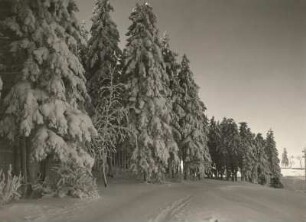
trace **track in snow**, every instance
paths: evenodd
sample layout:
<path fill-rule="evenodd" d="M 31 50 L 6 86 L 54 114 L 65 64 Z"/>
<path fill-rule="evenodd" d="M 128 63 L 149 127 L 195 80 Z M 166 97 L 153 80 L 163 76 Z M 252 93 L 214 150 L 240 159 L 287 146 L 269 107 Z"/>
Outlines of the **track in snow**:
<path fill-rule="evenodd" d="M 149 222 L 161 222 L 178 221 L 186 221 L 184 220 L 183 220 L 182 215 L 184 209 L 189 203 L 192 197 L 193 196 L 189 195 L 187 197 L 176 201 L 169 205 L 164 209 L 157 215 L 153 218 L 150 219 Z"/>

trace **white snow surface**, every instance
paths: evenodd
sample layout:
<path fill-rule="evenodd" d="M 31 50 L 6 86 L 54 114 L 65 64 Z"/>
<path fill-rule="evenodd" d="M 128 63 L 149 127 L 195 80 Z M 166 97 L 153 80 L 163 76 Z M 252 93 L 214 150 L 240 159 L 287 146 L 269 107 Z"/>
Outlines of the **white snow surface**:
<path fill-rule="evenodd" d="M 289 169 L 291 168 L 286 169 L 282 168 L 284 169 L 281 169 L 281 174 L 285 177 L 304 177 L 305 175 L 305 169 Z"/>
<path fill-rule="evenodd" d="M 68 198 L 56 199 L 25 200 L 0 208 L 0 222 L 15 222 L 24 221 L 43 222 L 48 221 L 57 222 L 64 221 L 68 222 L 79 221 L 83 221 L 94 222 L 98 221 L 131 222 L 146 221 L 151 222 L 174 221 L 207 222 L 256 221 L 260 222 L 265 221 L 306 221 L 306 193 L 295 192 L 283 189 L 275 189 L 247 183 L 239 182 L 229 182 L 214 180 L 207 180 L 195 182 L 191 182 L 156 184 L 146 184 L 135 181 L 121 179 L 117 179 L 112 181 L 108 188 L 100 188 L 101 199 L 92 200 L 81 200 Z"/>

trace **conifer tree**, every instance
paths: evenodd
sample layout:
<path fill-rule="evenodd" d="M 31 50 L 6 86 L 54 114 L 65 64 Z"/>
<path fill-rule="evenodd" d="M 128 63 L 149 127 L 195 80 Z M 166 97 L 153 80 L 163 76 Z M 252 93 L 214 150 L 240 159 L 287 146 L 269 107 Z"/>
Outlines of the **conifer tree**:
<path fill-rule="evenodd" d="M 92 99 L 92 102 L 95 108 L 96 107 L 101 104 L 101 96 L 102 95 L 98 96 L 101 89 L 105 86 L 109 86 L 111 79 L 112 74 L 116 80 L 119 72 L 117 64 L 122 53 L 118 45 L 120 40 L 119 32 L 116 25 L 112 19 L 110 14 L 113 10 L 113 8 L 108 0 L 96 0 L 95 4 L 94 15 L 92 18 L 92 26 L 90 32 L 91 36 L 88 43 L 87 63 L 86 64 L 88 84 L 88 91 Z"/>
<path fill-rule="evenodd" d="M 276 144 L 274 138 L 274 134 L 272 130 L 269 130 L 266 137 L 265 147 L 265 151 L 268 159 L 270 172 L 271 178 L 271 182 L 272 186 L 279 186 L 277 185 L 281 182 L 279 180 L 281 176 L 280 166 L 279 165 L 280 161 L 278 157 L 278 152 L 276 146 Z"/>
<path fill-rule="evenodd" d="M 224 118 L 221 123 L 217 122 L 215 129 L 216 134 L 215 135 L 216 143 L 215 141 L 216 149 L 216 162 L 214 163 L 216 166 L 218 178 L 223 179 L 223 177 L 225 174 L 227 170 L 227 164 L 229 157 L 227 146 L 225 144 L 225 138 L 226 132 L 225 134 L 226 122 L 226 118 Z"/>
<path fill-rule="evenodd" d="M 110 14 L 113 8 L 109 2 L 109 0 L 97 0 L 95 6 L 94 15 L 92 19 L 91 36 L 88 43 L 88 51 L 86 55 L 87 61 L 87 66 L 86 64 L 88 83 L 89 93 L 91 97 L 94 110 L 93 121 L 100 136 L 92 143 L 91 150 L 98 161 L 103 163 L 102 167 L 105 167 L 107 151 L 115 151 L 118 145 L 125 137 L 128 130 L 123 124 L 123 120 L 126 120 L 126 111 L 122 104 L 122 94 L 124 89 L 122 84 L 118 82 L 120 70 L 118 64 L 122 53 L 118 45 L 119 43 L 119 33 L 115 24 L 111 18 Z M 106 184 L 106 177 L 104 177 L 105 181 Z"/>
<path fill-rule="evenodd" d="M 179 141 L 181 137 L 180 136 L 180 129 L 179 122 L 180 116 L 184 115 L 183 114 L 183 111 L 179 104 L 180 96 L 180 89 L 178 77 L 178 73 L 180 68 L 180 64 L 177 61 L 177 53 L 171 50 L 170 45 L 170 39 L 168 35 L 164 33 L 164 35 L 161 42 L 162 44 L 162 52 L 163 58 L 165 65 L 166 72 L 168 76 L 169 80 L 169 90 L 170 88 L 169 98 L 172 102 L 172 119 L 171 123 L 173 127 L 174 133 L 175 136 L 177 141 Z"/>
<path fill-rule="evenodd" d="M 198 93 L 199 87 L 196 85 L 192 71 L 190 70 L 189 61 L 185 54 L 182 59 L 180 71 L 178 77 L 180 90 L 181 88 L 180 106 L 183 112 L 179 120 L 180 124 L 180 128 L 182 140 L 179 144 L 179 149 L 182 154 L 182 158 L 184 163 L 184 175 L 186 179 L 192 172 L 197 172 L 201 175 L 204 175 L 205 169 L 210 164 L 211 160 L 207 144 L 207 128 L 208 126 L 206 117 L 204 114 L 206 108 L 204 104 L 200 99 Z"/>
<path fill-rule="evenodd" d="M 239 149 L 240 139 L 239 134 L 238 127 L 234 120 L 230 119 L 224 118 L 220 125 L 221 131 L 221 137 L 219 145 L 219 149 L 221 152 L 226 170 L 226 178 L 227 180 L 231 179 L 233 180 L 237 180 L 237 175 L 239 164 Z"/>
<path fill-rule="evenodd" d="M 143 4 L 137 4 L 130 16 L 132 23 L 127 34 L 128 38 L 125 53 L 123 74 L 122 78 L 126 86 L 126 105 L 129 110 L 129 122 L 131 127 L 137 138 L 136 143 L 133 147 L 132 162 L 132 170 L 139 174 L 143 174 L 145 181 L 156 180 L 161 180 L 168 166 L 171 161 L 178 162 L 178 150 L 177 145 L 173 137 L 172 129 L 170 125 L 171 117 L 171 104 L 169 100 L 170 89 L 169 88 L 169 78 L 165 71 L 163 59 L 161 51 L 161 45 L 156 24 L 156 17 L 153 12 L 151 6 L 147 3 Z"/>
<path fill-rule="evenodd" d="M 11 53 L 23 57 L 21 71 L 18 80 L 4 99 L 5 114 L 0 123 L 0 133 L 15 141 L 21 138 L 21 145 L 22 153 L 26 152 L 27 159 L 23 164 L 31 162 L 32 156 L 37 161 L 41 161 L 51 155 L 63 162 L 72 164 L 82 168 L 91 169 L 93 161 L 82 145 L 96 135 L 96 131 L 90 119 L 84 109 L 84 103 L 89 97 L 86 90 L 85 83 L 84 70 L 78 58 L 78 44 L 82 39 L 75 15 L 77 7 L 73 0 L 65 0 L 59 1 L 55 0 L 37 1 L 25 0 L 21 1 L 13 0 L 14 10 L 14 15 L 5 19 L 4 24 L 19 38 L 11 44 Z M 23 169 L 24 177 L 26 176 L 28 169 Z"/>
<path fill-rule="evenodd" d="M 258 133 L 255 138 L 255 163 L 254 168 L 253 166 L 254 172 L 253 177 L 256 177 L 258 183 L 263 185 L 264 184 L 266 183 L 270 172 L 267 156 L 265 152 L 265 141 L 263 137 L 260 133 Z"/>
<path fill-rule="evenodd" d="M 116 140 L 119 140 L 120 132 L 120 123 L 124 115 L 121 103 L 121 94 L 123 90 L 123 85 L 118 83 L 119 69 L 118 63 L 122 54 L 121 50 L 118 45 L 119 43 L 119 32 L 116 25 L 113 21 L 110 14 L 114 9 L 108 0 L 96 0 L 95 5 L 94 14 L 92 18 L 92 26 L 90 30 L 90 38 L 88 42 L 88 48 L 86 54 L 86 74 L 88 81 L 87 85 L 89 93 L 92 99 L 94 122 L 99 132 L 100 138 L 100 146 L 105 147 L 102 149 L 114 149 L 116 144 Z"/>
<path fill-rule="evenodd" d="M 172 105 L 171 118 L 171 125 L 175 141 L 178 145 L 181 141 L 181 131 L 179 123 L 181 115 L 182 117 L 184 112 L 181 106 L 180 105 L 181 94 L 180 93 L 180 88 L 178 80 L 178 74 L 180 66 L 180 65 L 177 61 L 177 53 L 171 50 L 170 45 L 170 39 L 168 35 L 164 33 L 164 35 L 161 42 L 162 44 L 162 52 L 163 58 L 165 65 L 165 69 L 169 79 L 169 90 L 170 88 L 169 98 L 168 98 Z M 174 176 L 175 166 L 171 166 L 169 170 L 172 171 L 173 176 Z M 179 156 L 181 160 L 181 155 L 179 152 Z"/>
<path fill-rule="evenodd" d="M 215 121 L 214 117 L 212 117 L 210 121 L 209 127 L 208 140 L 208 146 L 209 150 L 213 165 L 212 168 L 212 170 L 216 177 L 217 178 L 221 175 L 224 170 L 222 162 L 222 159 L 221 154 L 218 149 L 220 146 L 219 147 L 220 139 L 220 127 L 219 123 Z"/>
<path fill-rule="evenodd" d="M 78 47 L 78 52 L 80 60 L 85 70 L 87 70 L 87 62 L 88 50 L 89 32 L 86 27 L 86 23 L 87 22 L 83 21 L 82 22 L 80 25 L 80 34 L 84 41 L 80 42 L 79 46 Z M 86 71 L 85 73 L 85 77 L 87 77 L 86 75 Z"/>
<path fill-rule="evenodd" d="M 255 158 L 254 153 L 255 151 L 254 136 L 251 131 L 246 122 L 241 122 L 240 125 L 239 131 L 240 139 L 239 149 L 240 153 L 240 162 L 241 176 L 242 180 L 246 180 L 247 181 L 252 182 L 253 178 L 253 171 Z"/>
<path fill-rule="evenodd" d="M 284 167 L 288 167 L 289 165 L 289 161 L 287 152 L 286 148 L 284 148 L 282 156 L 282 160 L 281 163 Z"/>

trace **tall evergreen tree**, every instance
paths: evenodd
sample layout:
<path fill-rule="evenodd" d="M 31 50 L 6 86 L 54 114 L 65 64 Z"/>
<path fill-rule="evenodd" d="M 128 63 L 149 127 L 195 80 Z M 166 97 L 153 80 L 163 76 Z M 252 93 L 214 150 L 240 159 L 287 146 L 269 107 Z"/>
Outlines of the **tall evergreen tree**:
<path fill-rule="evenodd" d="M 250 182 L 254 181 L 253 180 L 253 173 L 255 161 L 255 151 L 254 136 L 251 131 L 246 122 L 242 122 L 239 129 L 240 141 L 239 147 L 240 155 L 239 159 L 240 161 L 241 176 L 242 180 L 246 180 Z"/>
<path fill-rule="evenodd" d="M 133 171 L 144 175 L 144 179 L 148 181 L 152 179 L 161 180 L 168 167 L 170 161 L 178 162 L 178 150 L 177 145 L 173 137 L 172 129 L 170 125 L 171 117 L 171 103 L 169 100 L 170 89 L 169 88 L 169 78 L 165 71 L 163 59 L 161 51 L 161 45 L 156 24 L 156 17 L 153 12 L 151 6 L 147 3 L 143 4 L 137 4 L 130 16 L 132 24 L 129 28 L 125 57 L 125 63 L 123 71 L 123 80 L 126 85 L 126 105 L 129 109 L 129 119 L 131 127 L 137 138 L 133 151 L 132 159 L 132 167 Z"/>
<path fill-rule="evenodd" d="M 11 54 L 23 56 L 22 69 L 18 80 L 4 99 L 5 114 L 0 124 L 0 133 L 17 142 L 20 138 L 20 146 L 23 157 L 23 173 L 26 181 L 27 173 L 32 171 L 24 167 L 32 161 L 32 157 L 39 162 L 51 155 L 63 162 L 71 163 L 80 167 L 90 169 L 93 164 L 93 160 L 83 148 L 84 142 L 90 141 L 92 136 L 96 135 L 96 131 L 90 119 L 84 109 L 84 102 L 89 98 L 85 86 L 84 70 L 77 56 L 78 44 L 82 40 L 75 14 L 77 7 L 73 0 L 58 0 L 39 1 L 23 0 L 24 1 L 13 0 L 14 10 L 14 15 L 3 21 L 7 28 L 13 32 L 18 39 L 11 44 Z"/>
<path fill-rule="evenodd" d="M 207 128 L 208 126 L 206 117 L 204 114 L 206 108 L 204 104 L 200 99 L 198 94 L 199 88 L 195 82 L 194 77 L 189 65 L 189 60 L 185 54 L 182 59 L 180 72 L 178 76 L 179 80 L 179 87 L 181 88 L 181 92 L 180 105 L 183 111 L 182 115 L 180 118 L 180 128 L 182 140 L 179 144 L 179 149 L 182 154 L 182 158 L 184 163 L 184 174 L 186 179 L 191 172 L 195 172 L 199 171 L 200 175 L 204 175 L 205 169 L 210 164 L 211 160 L 207 143 Z"/>
<path fill-rule="evenodd" d="M 90 32 L 91 36 L 88 43 L 87 64 L 86 64 L 88 84 L 88 91 L 92 99 L 94 107 L 101 105 L 101 95 L 99 96 L 100 91 L 105 86 L 109 86 L 112 75 L 116 80 L 119 72 L 117 64 L 122 53 L 118 45 L 120 40 L 119 32 L 116 25 L 112 19 L 110 14 L 113 10 L 113 8 L 109 1 L 110 0 L 96 0 L 95 4 L 94 15 L 92 19 L 92 26 Z"/>
<path fill-rule="evenodd" d="M 91 97 L 94 111 L 93 118 L 94 123 L 100 136 L 92 143 L 91 149 L 97 161 L 102 164 L 105 182 L 106 185 L 106 179 L 104 169 L 107 158 L 107 153 L 109 153 L 116 150 L 118 145 L 125 137 L 127 133 L 127 128 L 123 126 L 123 120 L 126 120 L 126 111 L 123 107 L 122 102 L 122 95 L 124 88 L 122 84 L 118 82 L 120 70 L 118 64 L 122 53 L 118 45 L 119 43 L 119 33 L 115 24 L 111 18 L 110 14 L 113 10 L 113 8 L 109 2 L 109 0 L 97 0 L 95 6 L 94 15 L 92 19 L 91 36 L 88 43 L 88 47 L 86 55 L 87 63 L 86 67 L 87 73 L 89 93 Z M 110 163 L 108 167 L 112 167 Z"/>
<path fill-rule="evenodd" d="M 218 150 L 219 148 L 221 155 L 222 159 L 226 169 L 226 178 L 227 180 L 231 179 L 233 180 L 237 180 L 237 176 L 239 165 L 239 154 L 240 156 L 239 150 L 240 138 L 237 124 L 235 122 L 233 119 L 230 119 L 224 118 L 220 125 L 221 133 L 221 137 Z"/>
<path fill-rule="evenodd" d="M 169 87 L 170 89 L 169 98 L 172 102 L 172 119 L 171 124 L 173 128 L 175 137 L 176 137 L 176 141 L 179 141 L 181 137 L 180 135 L 180 131 L 179 120 L 183 113 L 183 111 L 179 103 L 180 97 L 180 88 L 179 84 L 178 73 L 180 68 L 180 64 L 177 61 L 177 53 L 174 52 L 170 47 L 170 39 L 168 35 L 164 33 L 164 35 L 161 42 L 162 44 L 162 48 L 161 46 L 163 58 L 165 65 L 166 72 L 168 76 L 169 80 Z"/>
<path fill-rule="evenodd" d="M 279 180 L 281 176 L 280 166 L 279 165 L 280 161 L 278 157 L 278 152 L 274 138 L 274 134 L 272 130 L 269 130 L 266 137 L 265 150 L 268 159 L 269 165 L 272 181 L 272 186 L 274 182 L 275 183 L 279 183 Z"/>
<path fill-rule="evenodd" d="M 178 80 L 178 74 L 180 66 L 180 65 L 177 61 L 177 54 L 173 51 L 171 50 L 170 45 L 170 39 L 168 35 L 164 33 L 164 35 L 161 42 L 162 44 L 162 54 L 165 65 L 165 69 L 169 79 L 169 86 L 170 92 L 168 96 L 169 102 L 170 100 L 172 105 L 171 118 L 171 125 L 174 137 L 175 140 L 177 144 L 179 144 L 181 140 L 181 131 L 179 123 L 180 119 L 180 118 L 183 114 L 184 111 L 180 105 L 180 88 Z M 172 172 L 172 173 L 174 177 L 174 173 L 178 173 L 175 169 L 174 170 L 175 166 L 171 166 L 169 170 Z M 181 159 L 181 155 L 179 152 L 179 156 Z"/>
<path fill-rule="evenodd" d="M 219 123 L 215 121 L 214 117 L 212 117 L 210 121 L 209 127 L 208 140 L 208 146 L 212 161 L 213 165 L 212 168 L 213 172 L 217 178 L 221 175 L 224 170 L 223 161 L 222 163 L 222 158 L 221 154 L 218 149 L 220 146 L 219 147 L 221 133 L 220 131 L 220 127 Z"/>
<path fill-rule="evenodd" d="M 256 179 L 258 183 L 263 185 L 264 184 L 266 183 L 270 172 L 267 155 L 266 156 L 265 149 L 265 141 L 263 137 L 260 133 L 258 133 L 255 138 L 255 164 L 253 168 L 254 169 L 253 174 L 254 179 Z"/>
<path fill-rule="evenodd" d="M 288 167 L 289 165 L 289 161 L 287 151 L 285 147 L 282 154 L 282 159 L 281 163 L 284 167 Z"/>

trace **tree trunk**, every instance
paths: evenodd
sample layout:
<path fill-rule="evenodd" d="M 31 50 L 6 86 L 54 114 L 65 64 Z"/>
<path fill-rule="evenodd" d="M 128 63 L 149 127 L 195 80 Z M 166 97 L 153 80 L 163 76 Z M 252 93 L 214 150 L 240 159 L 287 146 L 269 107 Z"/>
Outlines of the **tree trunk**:
<path fill-rule="evenodd" d="M 22 175 L 22 170 L 21 153 L 21 148 L 20 143 L 16 143 L 18 144 L 15 144 L 14 149 L 14 174 L 17 175 Z"/>
<path fill-rule="evenodd" d="M 145 171 L 144 174 L 144 182 L 147 182 L 147 175 Z"/>
<path fill-rule="evenodd" d="M 126 151 L 123 152 L 124 156 L 124 168 L 126 171 L 127 167 L 127 158 Z"/>
<path fill-rule="evenodd" d="M 113 153 L 113 166 L 116 166 L 116 153 Z"/>
<path fill-rule="evenodd" d="M 121 148 L 121 168 L 124 169 L 124 158 L 123 151 Z"/>
<path fill-rule="evenodd" d="M 103 153 L 102 162 L 102 175 L 104 183 L 104 185 L 106 188 L 108 184 L 107 177 L 105 170 L 105 166 L 107 163 L 107 159 L 108 157 L 107 152 L 104 151 Z"/>
<path fill-rule="evenodd" d="M 187 180 L 188 178 L 188 171 L 187 173 L 188 169 L 188 167 L 184 162 L 184 170 L 183 168 L 184 174 L 184 180 Z"/>
<path fill-rule="evenodd" d="M 47 176 L 47 175 L 49 168 L 49 164 L 51 157 L 49 156 L 47 156 L 46 159 L 41 161 L 40 164 L 40 178 L 39 178 L 41 182 L 44 182 Z"/>
<path fill-rule="evenodd" d="M 37 175 L 35 175 L 35 171 L 37 171 L 33 168 L 35 167 L 35 162 L 31 155 L 32 154 L 32 150 L 30 145 L 29 142 L 28 138 L 25 138 L 26 142 L 26 155 L 27 161 L 26 159 L 27 167 L 28 181 L 30 184 L 31 186 L 34 183 Z"/>
<path fill-rule="evenodd" d="M 106 188 L 108 184 L 105 170 L 105 163 L 103 163 L 102 166 L 102 173 L 104 184 L 104 185 Z"/>
<path fill-rule="evenodd" d="M 27 153 L 26 142 L 25 138 L 20 138 L 19 143 L 20 143 L 21 155 L 21 171 L 22 173 L 24 186 L 23 187 L 23 195 L 26 195 L 27 193 L 28 187 L 28 183 L 27 166 Z"/>
<path fill-rule="evenodd" d="M 225 173 L 224 177 L 225 175 L 225 180 L 228 180 L 228 170 L 226 169 Z"/>
<path fill-rule="evenodd" d="M 29 138 L 26 137 L 25 139 L 26 149 L 26 167 L 28 184 L 27 188 L 27 192 L 28 196 L 32 196 L 33 191 L 33 187 L 32 187 L 35 182 L 37 178 L 37 165 L 34 163 L 36 163 L 32 156 L 32 148 L 30 144 Z"/>
<path fill-rule="evenodd" d="M 106 154 L 107 155 L 106 158 L 106 162 L 108 166 L 108 171 L 107 176 L 114 177 L 113 172 L 113 168 L 112 161 L 111 157 L 110 157 Z"/>

